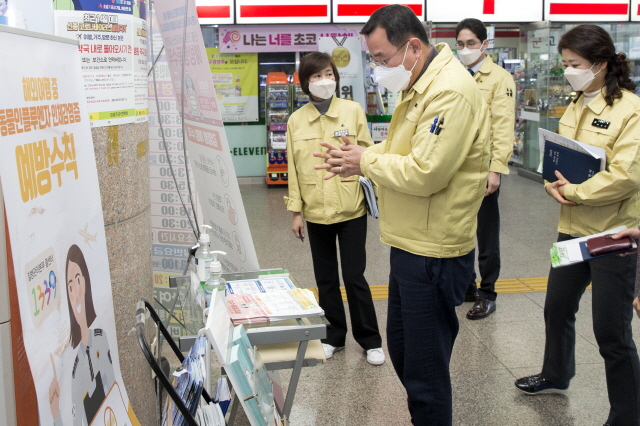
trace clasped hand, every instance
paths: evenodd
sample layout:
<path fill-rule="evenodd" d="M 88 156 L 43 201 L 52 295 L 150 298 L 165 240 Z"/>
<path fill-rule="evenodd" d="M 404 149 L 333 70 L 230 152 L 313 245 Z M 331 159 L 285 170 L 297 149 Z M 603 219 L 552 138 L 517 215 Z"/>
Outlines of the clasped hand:
<path fill-rule="evenodd" d="M 577 205 L 575 202 L 567 200 L 564 195 L 564 186 L 571 183 L 558 171 L 555 171 L 555 174 L 558 180 L 549 184 L 545 187 L 545 191 L 553 198 L 559 203 L 565 205 L 569 206 L 573 206 Z"/>
<path fill-rule="evenodd" d="M 328 172 L 324 179 L 327 180 L 337 176 L 346 177 L 361 174 L 360 163 L 360 159 L 365 148 L 353 143 L 347 136 L 343 135 L 342 138 L 343 144 L 338 147 L 326 142 L 321 142 L 321 145 L 328 150 L 324 152 L 313 152 L 314 157 L 323 158 L 324 164 L 313 166 L 317 170 L 324 169 Z"/>

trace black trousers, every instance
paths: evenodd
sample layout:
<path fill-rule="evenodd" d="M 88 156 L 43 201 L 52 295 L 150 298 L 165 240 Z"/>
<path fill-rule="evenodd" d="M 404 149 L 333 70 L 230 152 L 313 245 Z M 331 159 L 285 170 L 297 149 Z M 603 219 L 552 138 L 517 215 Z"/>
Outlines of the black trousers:
<path fill-rule="evenodd" d="M 609 401 L 611 406 L 607 423 L 612 426 L 640 426 L 640 363 L 632 334 L 631 321 L 634 315 L 632 305 L 634 293 L 637 254 L 622 257 L 612 256 L 550 270 L 544 312 L 546 335 L 544 362 L 542 372 L 543 377 L 555 383 L 566 383 L 575 375 L 575 322 L 580 300 L 587 286 L 592 282 L 592 310 L 593 326 L 600 353 L 604 360 Z M 558 242 L 573 238 L 566 234 L 559 234 Z"/>
<path fill-rule="evenodd" d="M 329 225 L 307 222 L 307 227 L 313 262 L 314 272 L 319 294 L 319 304 L 325 312 L 325 316 L 330 323 L 327 327 L 327 338 L 322 341 L 336 347 L 345 345 L 347 330 L 346 316 L 340 290 L 336 238 L 339 244 L 342 275 L 348 301 L 353 336 L 364 350 L 382 347 L 382 343 L 375 310 L 369 285 L 364 276 L 366 265 L 366 253 L 367 215 L 358 218 Z"/>
<path fill-rule="evenodd" d="M 413 426 L 452 426 L 452 392 L 449 366 L 453 347 L 459 330 L 459 323 L 455 307 L 463 303 L 465 289 L 474 265 L 474 251 L 462 256 L 453 258 L 435 258 L 416 255 L 391 246 L 387 327 L 387 340 L 389 355 L 395 370 L 406 390 L 409 409 Z"/>
<path fill-rule="evenodd" d="M 497 297 L 495 289 L 495 284 L 499 276 L 501 264 L 500 261 L 500 219 L 499 204 L 498 202 L 500 187 L 495 192 L 483 198 L 482 203 L 477 216 L 477 246 L 479 269 L 481 279 L 480 288 L 477 289 L 475 269 L 473 272 L 467 293 L 474 293 L 478 291 L 479 297 L 490 300 L 495 301 Z"/>

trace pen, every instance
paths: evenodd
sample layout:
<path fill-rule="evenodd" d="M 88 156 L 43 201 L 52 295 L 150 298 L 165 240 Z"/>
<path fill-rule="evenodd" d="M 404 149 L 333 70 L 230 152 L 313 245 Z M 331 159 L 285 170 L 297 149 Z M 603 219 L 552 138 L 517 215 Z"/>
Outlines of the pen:
<path fill-rule="evenodd" d="M 439 116 L 436 116 L 434 120 L 430 129 L 430 132 L 433 133 L 439 118 Z"/>
<path fill-rule="evenodd" d="M 441 131 L 441 127 L 444 123 L 444 116 L 438 125 L 437 128 L 435 132 L 436 135 L 439 135 Z"/>
<path fill-rule="evenodd" d="M 300 238 L 301 242 L 305 243 L 304 242 L 304 236 L 301 235 L 299 238 Z"/>

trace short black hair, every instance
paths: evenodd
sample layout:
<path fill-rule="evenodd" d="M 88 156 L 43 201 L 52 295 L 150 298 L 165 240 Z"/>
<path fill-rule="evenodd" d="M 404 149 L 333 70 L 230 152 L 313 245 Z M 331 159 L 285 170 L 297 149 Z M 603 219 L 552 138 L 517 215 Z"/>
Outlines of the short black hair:
<path fill-rule="evenodd" d="M 429 40 L 427 34 L 423 25 L 411 8 L 398 4 L 393 4 L 377 9 L 371 16 L 360 32 L 360 34 L 367 36 L 378 28 L 383 28 L 386 32 L 388 41 L 393 45 L 400 48 L 410 37 L 416 37 L 421 40 L 424 44 L 429 45 Z"/>
<path fill-rule="evenodd" d="M 338 71 L 330 54 L 322 52 L 313 52 L 308 54 L 307 54 L 301 58 L 298 71 L 298 76 L 301 88 L 305 94 L 310 95 L 309 86 L 309 79 L 312 75 L 325 69 L 329 66 L 332 68 L 336 82 L 336 91 L 340 86 L 340 79 Z"/>
<path fill-rule="evenodd" d="M 481 21 L 477 19 L 473 18 L 467 18 L 458 23 L 455 32 L 456 40 L 459 34 L 462 30 L 467 29 L 474 33 L 479 40 L 483 42 L 488 38 L 487 31 L 485 24 Z"/>

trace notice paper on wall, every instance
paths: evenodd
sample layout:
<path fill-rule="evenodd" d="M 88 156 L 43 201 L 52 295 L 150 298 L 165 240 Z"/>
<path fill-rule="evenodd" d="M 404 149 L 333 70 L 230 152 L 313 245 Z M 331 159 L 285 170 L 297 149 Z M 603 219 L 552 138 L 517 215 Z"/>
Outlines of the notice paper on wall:
<path fill-rule="evenodd" d="M 117 1 L 54 1 L 55 34 L 76 40 L 81 57 L 81 80 L 84 84 L 91 127 L 107 126 L 147 121 L 147 71 L 146 50 L 147 34 L 146 27 L 147 1 L 119 0 Z"/>

